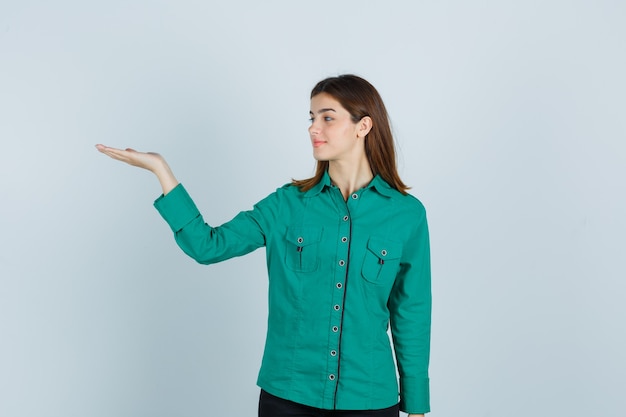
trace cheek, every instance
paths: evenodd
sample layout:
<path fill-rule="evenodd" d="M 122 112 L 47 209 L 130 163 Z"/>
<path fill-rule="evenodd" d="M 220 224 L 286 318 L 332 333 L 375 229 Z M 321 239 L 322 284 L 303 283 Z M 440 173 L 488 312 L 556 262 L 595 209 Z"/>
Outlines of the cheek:
<path fill-rule="evenodd" d="M 357 137 L 357 132 L 354 127 L 354 126 L 350 125 L 343 128 L 341 134 L 343 139 L 350 141 L 355 140 Z"/>

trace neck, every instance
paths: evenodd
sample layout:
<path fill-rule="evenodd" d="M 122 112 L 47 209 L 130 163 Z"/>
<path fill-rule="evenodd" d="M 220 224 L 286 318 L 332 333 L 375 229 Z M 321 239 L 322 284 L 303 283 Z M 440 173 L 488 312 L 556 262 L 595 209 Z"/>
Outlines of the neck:
<path fill-rule="evenodd" d="M 345 201 L 353 193 L 369 184 L 373 177 L 372 171 L 366 158 L 365 158 L 355 164 L 350 164 L 340 161 L 330 161 L 328 171 L 330 177 L 333 183 L 340 189 Z"/>

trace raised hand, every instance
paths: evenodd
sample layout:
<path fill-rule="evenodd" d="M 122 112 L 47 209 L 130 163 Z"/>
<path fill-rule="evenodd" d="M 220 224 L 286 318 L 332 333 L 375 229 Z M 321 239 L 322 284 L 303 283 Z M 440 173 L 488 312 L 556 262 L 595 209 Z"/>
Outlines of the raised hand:
<path fill-rule="evenodd" d="M 146 169 L 153 172 L 161 168 L 165 164 L 165 160 L 160 154 L 152 152 L 139 152 L 130 148 L 123 150 L 105 146 L 106 145 L 99 144 L 95 146 L 100 152 L 112 158 L 129 164 L 135 166 Z"/>
<path fill-rule="evenodd" d="M 139 152 L 133 149 L 129 148 L 123 150 L 105 146 L 97 143 L 96 147 L 100 152 L 112 158 L 126 163 L 130 165 L 142 168 L 153 172 L 158 178 L 163 190 L 164 195 L 173 189 L 178 183 L 165 159 L 160 154 L 152 152 Z"/>

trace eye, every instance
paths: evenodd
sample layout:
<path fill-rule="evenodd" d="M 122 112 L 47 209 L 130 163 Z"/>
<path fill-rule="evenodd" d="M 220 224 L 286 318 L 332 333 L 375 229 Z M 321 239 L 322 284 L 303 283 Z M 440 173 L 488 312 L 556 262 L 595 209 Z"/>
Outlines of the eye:
<path fill-rule="evenodd" d="M 314 117 L 310 117 L 309 120 L 310 123 L 313 123 L 314 121 Z"/>
<path fill-rule="evenodd" d="M 325 116 L 324 119 L 326 122 L 329 122 L 333 120 L 333 118 L 329 116 Z"/>

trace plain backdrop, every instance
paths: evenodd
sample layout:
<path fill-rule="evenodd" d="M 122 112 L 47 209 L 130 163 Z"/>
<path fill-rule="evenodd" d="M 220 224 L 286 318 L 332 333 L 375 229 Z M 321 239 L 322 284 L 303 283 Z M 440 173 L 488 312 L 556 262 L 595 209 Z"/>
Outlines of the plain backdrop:
<path fill-rule="evenodd" d="M 307 132 L 310 88 L 322 78 L 347 72 L 361 75 L 376 85 L 388 107 L 398 144 L 400 175 L 427 208 L 431 230 L 434 299 L 431 372 L 432 417 L 622 416 L 626 407 L 626 266 L 626 76 L 626 3 L 616 0 L 470 1 L 147 1 L 1 1 L 0 12 L 0 417 L 88 417 L 256 416 L 258 392 L 255 383 L 265 337 L 267 281 L 263 250 L 213 266 L 200 266 L 177 249 L 170 230 L 151 205 L 161 190 L 151 174 L 109 159 L 95 151 L 95 143 L 162 152 L 194 198 L 209 224 L 220 225 L 293 178 L 310 177 L 314 164 Z"/>

